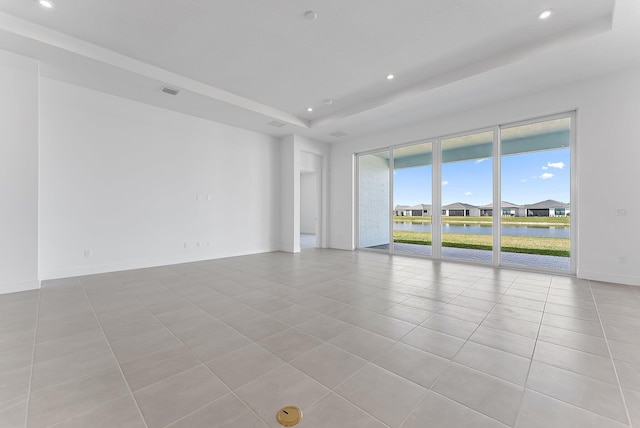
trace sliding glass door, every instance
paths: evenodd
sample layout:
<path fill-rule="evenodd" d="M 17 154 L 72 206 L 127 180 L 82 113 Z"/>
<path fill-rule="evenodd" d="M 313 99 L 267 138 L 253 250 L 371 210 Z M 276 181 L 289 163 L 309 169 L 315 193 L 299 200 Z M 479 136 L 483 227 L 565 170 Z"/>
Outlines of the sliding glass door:
<path fill-rule="evenodd" d="M 567 271 L 571 269 L 570 261 L 571 245 L 571 117 L 563 117 L 556 119 L 501 128 L 501 175 L 502 205 L 500 210 L 501 220 L 501 260 L 503 264 Z"/>
<path fill-rule="evenodd" d="M 441 140 L 442 168 L 442 257 L 480 262 L 491 262 L 493 258 L 493 234 L 492 217 L 487 214 L 486 206 L 492 204 L 493 196 L 493 149 L 494 131 L 488 131 Z"/>
<path fill-rule="evenodd" d="M 409 146 L 393 149 L 393 242 L 393 250 L 398 253 L 432 256 L 432 174 L 432 156 L 433 142 L 426 142 Z"/>
<path fill-rule="evenodd" d="M 477 132 L 443 137 L 424 142 L 358 155 L 358 247 L 392 252 L 499 265 L 518 266 L 557 271 L 573 271 L 571 222 L 576 213 L 572 209 L 572 139 L 573 113 L 544 119 L 500 126 Z"/>

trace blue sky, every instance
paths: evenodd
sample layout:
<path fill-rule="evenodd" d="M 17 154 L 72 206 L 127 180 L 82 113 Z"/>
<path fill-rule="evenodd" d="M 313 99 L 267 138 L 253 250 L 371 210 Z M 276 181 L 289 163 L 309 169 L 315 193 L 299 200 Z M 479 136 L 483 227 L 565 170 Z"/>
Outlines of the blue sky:
<path fill-rule="evenodd" d="M 552 199 L 564 202 L 570 202 L 570 149 L 564 148 L 502 157 L 502 200 L 518 204 L 529 204 L 548 199 Z M 484 205 L 492 202 L 492 159 L 485 159 L 444 164 L 442 170 L 442 193 L 443 205 L 458 202 L 463 202 L 475 205 Z M 413 205 L 421 203 L 431 204 L 431 166 L 401 169 L 394 171 L 394 205 Z"/>

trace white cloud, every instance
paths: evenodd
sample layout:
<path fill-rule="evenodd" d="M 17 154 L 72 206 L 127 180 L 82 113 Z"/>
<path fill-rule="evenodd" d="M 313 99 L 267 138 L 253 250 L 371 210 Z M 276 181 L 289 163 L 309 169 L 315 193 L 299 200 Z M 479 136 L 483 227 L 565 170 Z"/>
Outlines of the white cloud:
<path fill-rule="evenodd" d="M 527 180 L 525 179 L 521 179 L 522 184 L 523 183 L 527 182 Z"/>
<path fill-rule="evenodd" d="M 564 162 L 556 162 L 554 163 L 548 162 L 547 167 L 555 168 L 559 169 L 563 169 L 565 165 Z"/>
<path fill-rule="evenodd" d="M 544 180 L 549 179 L 553 177 L 554 175 L 555 174 L 548 173 L 544 173 L 538 178 L 544 179 L 546 179 Z"/>
<path fill-rule="evenodd" d="M 476 165 L 485 161 L 489 159 L 487 158 L 482 158 L 484 159 L 479 159 L 475 161 L 475 163 Z"/>
<path fill-rule="evenodd" d="M 543 170 L 547 170 L 550 168 L 547 166 L 543 166 L 542 168 Z"/>
<path fill-rule="evenodd" d="M 449 184 L 449 182 L 447 181 L 443 181 L 442 184 L 444 186 Z"/>
<path fill-rule="evenodd" d="M 468 191 L 463 195 L 468 196 L 472 195 L 472 192 Z"/>

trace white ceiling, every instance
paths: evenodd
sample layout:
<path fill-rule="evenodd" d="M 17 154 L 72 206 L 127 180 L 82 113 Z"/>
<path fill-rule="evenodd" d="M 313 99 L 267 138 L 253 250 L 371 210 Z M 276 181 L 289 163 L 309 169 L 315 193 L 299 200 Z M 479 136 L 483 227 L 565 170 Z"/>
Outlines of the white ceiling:
<path fill-rule="evenodd" d="M 0 48 L 42 60 L 42 75 L 181 112 L 274 135 L 297 133 L 329 142 L 340 141 L 486 103 L 520 95 L 629 66 L 640 61 L 640 1 L 636 0 L 299 0 L 54 0 L 54 10 L 42 9 L 37 0 L 0 0 Z M 158 91 L 165 83 L 183 91 L 174 98 Z M 544 22 L 538 19 L 539 12 L 553 8 L 553 16 Z M 310 9 L 317 13 L 317 20 L 306 20 L 303 14 Z M 281 129 L 266 125 L 274 119 L 285 124 Z M 340 130 L 349 136 L 336 139 L 328 134 Z M 390 72 L 397 77 L 390 82 L 385 78 Z"/>

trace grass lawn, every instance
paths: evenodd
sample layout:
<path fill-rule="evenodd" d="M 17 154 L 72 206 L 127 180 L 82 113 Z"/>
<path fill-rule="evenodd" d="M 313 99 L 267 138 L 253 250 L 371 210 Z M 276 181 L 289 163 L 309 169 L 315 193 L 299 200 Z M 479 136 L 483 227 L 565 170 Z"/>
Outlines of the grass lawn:
<path fill-rule="evenodd" d="M 570 239 L 564 238 L 528 237 L 507 236 L 503 236 L 501 243 L 501 250 L 505 252 L 548 255 L 566 257 L 570 257 Z M 489 250 L 492 250 L 492 235 L 457 234 L 445 233 L 442 236 L 442 247 L 450 247 Z M 398 231 L 394 230 L 394 242 L 424 245 L 431 245 L 431 232 Z"/>

